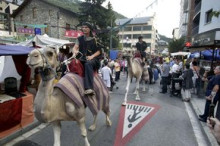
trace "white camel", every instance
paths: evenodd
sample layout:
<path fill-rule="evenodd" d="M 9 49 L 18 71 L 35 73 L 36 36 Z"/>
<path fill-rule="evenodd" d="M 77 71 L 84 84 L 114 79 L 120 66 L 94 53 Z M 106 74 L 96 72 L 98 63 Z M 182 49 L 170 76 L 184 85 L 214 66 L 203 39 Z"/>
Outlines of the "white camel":
<path fill-rule="evenodd" d="M 131 80 L 134 76 L 136 79 L 136 87 L 134 93 L 135 94 L 136 94 L 135 100 L 140 100 L 139 91 L 139 86 L 141 79 L 143 84 L 143 90 L 141 91 L 146 91 L 145 85 L 145 81 L 149 81 L 149 75 L 148 71 L 147 66 L 144 66 L 144 68 L 141 64 L 142 62 L 140 58 L 134 58 L 129 54 L 127 54 L 125 55 L 128 62 L 128 76 L 127 80 L 126 91 L 123 103 L 122 104 L 122 105 L 126 105 L 127 103 L 127 97 L 129 92 L 129 88 L 131 81 Z"/>
<path fill-rule="evenodd" d="M 34 101 L 35 115 L 38 120 L 45 123 L 52 123 L 54 134 L 54 146 L 60 146 L 61 125 L 61 121 L 76 121 L 78 124 L 85 142 L 85 146 L 90 146 L 87 136 L 87 131 L 85 125 L 85 113 L 86 111 L 85 106 L 77 107 L 75 103 L 59 88 L 54 88 L 55 70 L 58 64 L 56 51 L 51 48 L 45 48 L 43 49 L 35 49 L 30 52 L 27 60 L 27 64 L 32 68 L 39 68 L 42 79 L 40 82 L 36 96 Z M 96 126 L 96 121 L 97 115 L 94 115 L 94 119 L 93 123 L 88 130 L 95 130 Z M 109 118 L 110 112 L 106 113 L 106 124 L 111 127 L 111 122 Z M 79 95 L 81 94 L 75 93 L 73 93 Z"/>

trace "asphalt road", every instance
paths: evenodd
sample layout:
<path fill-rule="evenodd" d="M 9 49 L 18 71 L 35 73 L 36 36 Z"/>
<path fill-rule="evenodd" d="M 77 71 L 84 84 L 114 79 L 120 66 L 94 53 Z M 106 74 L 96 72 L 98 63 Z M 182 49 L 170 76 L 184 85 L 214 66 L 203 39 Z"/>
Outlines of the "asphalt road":
<path fill-rule="evenodd" d="M 129 146 L 196 146 L 198 145 L 195 137 L 191 123 L 184 104 L 179 97 L 170 97 L 168 93 L 164 94 L 159 93 L 160 89 L 159 84 L 158 83 L 149 85 L 147 92 L 140 92 L 141 101 L 138 102 L 152 104 L 160 106 L 159 110 L 150 118 L 136 134 L 129 138 L 126 145 Z M 115 142 L 117 136 L 117 129 L 119 121 L 121 106 L 125 93 L 126 80 L 125 76 L 121 76 L 121 80 L 115 85 L 119 87 L 119 89 L 114 88 L 113 93 L 111 93 L 111 102 L 110 100 L 112 126 L 108 128 L 105 124 L 105 116 L 101 111 L 98 116 L 97 125 L 97 129 L 92 132 L 88 131 L 88 138 L 91 146 L 113 146 Z M 61 145 L 64 146 L 84 146 L 84 141 L 80 134 L 79 128 L 76 122 L 62 122 Z M 53 133 L 51 125 L 34 134 L 25 140 L 18 143 L 14 146 L 53 146 Z M 134 90 L 135 84 L 135 80 L 133 80 L 130 87 L 130 91 L 128 97 L 128 101 L 134 101 L 135 95 L 132 94 Z M 92 122 L 93 118 L 91 112 L 87 108 L 86 124 L 87 129 Z"/>

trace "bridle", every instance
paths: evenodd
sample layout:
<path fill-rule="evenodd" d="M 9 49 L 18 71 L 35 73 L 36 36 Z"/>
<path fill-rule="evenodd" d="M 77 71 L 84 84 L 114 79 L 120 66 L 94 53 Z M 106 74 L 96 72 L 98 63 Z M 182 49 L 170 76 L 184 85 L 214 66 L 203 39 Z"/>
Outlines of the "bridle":
<path fill-rule="evenodd" d="M 54 78 L 54 77 L 57 78 L 56 70 L 52 68 L 52 67 L 48 62 L 48 60 L 46 56 L 45 58 L 44 49 L 37 49 L 35 50 L 39 51 L 40 54 L 43 61 L 43 67 L 38 69 L 40 70 L 39 71 L 41 75 L 43 81 L 48 81 Z M 52 73 L 52 74 L 50 77 L 49 75 Z"/>

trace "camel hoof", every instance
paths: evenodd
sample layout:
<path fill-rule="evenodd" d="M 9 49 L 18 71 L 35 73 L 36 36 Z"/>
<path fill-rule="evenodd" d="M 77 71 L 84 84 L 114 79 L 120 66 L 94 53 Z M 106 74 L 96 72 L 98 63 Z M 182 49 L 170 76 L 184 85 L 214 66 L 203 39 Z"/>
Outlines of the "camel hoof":
<path fill-rule="evenodd" d="M 123 101 L 122 106 L 126 106 L 127 104 L 128 103 L 124 102 Z"/>
<path fill-rule="evenodd" d="M 109 119 L 106 123 L 107 126 L 111 126 L 112 124 L 112 123 Z"/>
<path fill-rule="evenodd" d="M 91 125 L 89 128 L 90 131 L 94 131 L 96 129 L 96 125 Z"/>

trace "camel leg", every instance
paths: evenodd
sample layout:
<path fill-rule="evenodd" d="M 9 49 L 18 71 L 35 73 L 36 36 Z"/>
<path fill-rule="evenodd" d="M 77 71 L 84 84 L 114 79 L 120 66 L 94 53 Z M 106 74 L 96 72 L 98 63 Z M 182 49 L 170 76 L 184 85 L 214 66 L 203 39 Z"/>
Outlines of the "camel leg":
<path fill-rule="evenodd" d="M 143 79 L 142 84 L 143 88 L 142 91 L 145 92 L 146 90 L 146 84 L 144 80 Z"/>
<path fill-rule="evenodd" d="M 139 93 L 139 83 L 141 78 L 139 77 L 137 80 L 136 87 L 135 91 L 136 89 L 136 96 L 135 100 L 140 100 Z"/>
<path fill-rule="evenodd" d="M 85 117 L 83 117 L 83 118 L 78 121 L 77 121 L 79 125 L 81 131 L 81 135 L 83 136 L 85 142 L 85 146 L 90 146 L 90 144 L 87 137 L 87 133 L 85 123 Z"/>
<path fill-rule="evenodd" d="M 107 113 L 106 114 L 106 124 L 107 126 L 111 126 L 112 124 L 111 120 L 110 119 L 110 112 L 109 112 Z"/>
<path fill-rule="evenodd" d="M 124 107 L 127 103 L 127 98 L 129 90 L 129 88 L 131 80 L 131 76 L 129 74 L 128 76 L 127 83 L 125 97 L 124 98 L 124 102 L 122 104 Z"/>
<path fill-rule="evenodd" d="M 61 144 L 60 138 L 61 134 L 61 125 L 60 121 L 56 121 L 52 123 L 54 134 L 54 146 L 60 146 Z"/>
<path fill-rule="evenodd" d="M 89 128 L 90 131 L 94 131 L 96 128 L 97 116 L 98 115 L 94 115 L 94 118 L 93 123 Z"/>

